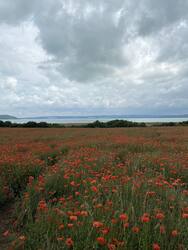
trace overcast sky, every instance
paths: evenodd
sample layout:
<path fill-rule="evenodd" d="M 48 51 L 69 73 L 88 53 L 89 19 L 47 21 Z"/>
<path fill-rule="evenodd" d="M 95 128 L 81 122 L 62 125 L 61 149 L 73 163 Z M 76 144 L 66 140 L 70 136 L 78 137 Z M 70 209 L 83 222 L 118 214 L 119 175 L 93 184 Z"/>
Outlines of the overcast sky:
<path fill-rule="evenodd" d="M 122 114 L 179 114 L 188 113 L 188 0 L 70 0 L 0 0 L 0 114 L 10 114 L 18 116 L 47 115 L 65 115 Z"/>

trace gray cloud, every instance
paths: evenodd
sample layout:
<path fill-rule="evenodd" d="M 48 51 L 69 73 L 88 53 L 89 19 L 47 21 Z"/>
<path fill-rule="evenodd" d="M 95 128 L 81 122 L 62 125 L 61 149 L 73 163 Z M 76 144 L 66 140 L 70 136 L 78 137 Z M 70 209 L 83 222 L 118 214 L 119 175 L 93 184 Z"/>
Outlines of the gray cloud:
<path fill-rule="evenodd" d="M 188 30 L 188 0 L 145 0 L 141 1 L 137 0 L 97 0 L 93 1 L 79 0 L 43 0 L 39 1 L 11 0 L 0 0 L 0 94 L 1 112 L 12 112 L 22 115 L 29 113 L 41 113 L 68 112 L 112 112 L 127 113 L 138 112 L 185 112 L 188 107 Z M 5 98 L 11 106 L 11 109 L 7 108 Z"/>
<path fill-rule="evenodd" d="M 167 0 L 163 1 L 163 0 L 154 1 L 146 0 L 142 6 L 142 11 L 140 11 L 138 20 L 139 22 L 138 27 L 139 25 L 139 34 L 142 35 L 148 35 L 159 31 L 165 27 L 175 24 L 181 20 L 183 21 L 184 20 L 188 18 L 188 14 L 187 12 L 188 6 L 188 2 L 185 0 Z"/>
<path fill-rule="evenodd" d="M 58 70 L 67 76 L 70 80 L 83 81 L 91 81 L 93 78 L 107 75 L 113 72 L 112 66 L 121 66 L 125 64 L 125 59 L 122 55 L 122 47 L 124 43 L 124 16 L 119 15 L 118 20 L 115 22 L 115 16 L 122 6 L 122 1 L 117 1 L 116 5 L 102 4 L 101 1 L 97 1 L 92 4 L 89 4 L 85 1 L 79 1 L 73 10 L 70 6 L 72 5 L 62 5 L 58 8 L 52 7 L 48 9 L 38 18 L 36 18 L 36 23 L 40 30 L 40 38 L 43 46 L 51 55 L 55 56 L 56 60 L 60 63 Z"/>
<path fill-rule="evenodd" d="M 35 10 L 37 10 L 37 2 L 39 2 L 35 0 L 31 1 L 18 0 L 14 1 L 9 0 L 3 1 L 5 0 L 0 0 L 0 21 L 3 22 L 14 25 L 16 25 L 20 22 L 25 20 L 27 17 L 32 15 Z"/>

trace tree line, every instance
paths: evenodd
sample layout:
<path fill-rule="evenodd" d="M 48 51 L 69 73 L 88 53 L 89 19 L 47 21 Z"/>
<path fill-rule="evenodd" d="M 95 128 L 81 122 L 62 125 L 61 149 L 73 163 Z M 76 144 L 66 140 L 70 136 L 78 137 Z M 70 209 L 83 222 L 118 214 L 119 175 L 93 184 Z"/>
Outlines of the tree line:
<path fill-rule="evenodd" d="M 86 124 L 66 124 L 68 125 L 57 123 L 37 122 L 31 121 L 24 123 L 13 123 L 10 121 L 1 121 L 0 119 L 0 127 L 5 127 L 14 128 L 18 127 L 19 128 L 62 128 L 66 127 L 79 128 L 103 128 L 132 127 L 147 127 L 147 124 L 143 122 L 135 122 L 124 120 L 113 120 L 105 122 L 98 121 L 98 120 L 94 122 Z M 174 122 L 156 123 L 149 125 L 151 126 L 188 126 L 188 121 L 184 121 L 182 122 Z"/>

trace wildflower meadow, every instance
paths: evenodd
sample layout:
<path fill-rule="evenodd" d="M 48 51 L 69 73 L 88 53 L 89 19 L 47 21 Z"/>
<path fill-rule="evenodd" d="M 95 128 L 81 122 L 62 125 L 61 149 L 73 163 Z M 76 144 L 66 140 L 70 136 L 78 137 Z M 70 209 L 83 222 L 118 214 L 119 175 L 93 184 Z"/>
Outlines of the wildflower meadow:
<path fill-rule="evenodd" d="M 17 250 L 21 249 L 32 250 L 56 250 L 60 249 L 89 250 L 93 249 L 116 250 L 188 250 L 188 127 L 171 127 L 117 128 L 0 128 L 0 249 Z"/>

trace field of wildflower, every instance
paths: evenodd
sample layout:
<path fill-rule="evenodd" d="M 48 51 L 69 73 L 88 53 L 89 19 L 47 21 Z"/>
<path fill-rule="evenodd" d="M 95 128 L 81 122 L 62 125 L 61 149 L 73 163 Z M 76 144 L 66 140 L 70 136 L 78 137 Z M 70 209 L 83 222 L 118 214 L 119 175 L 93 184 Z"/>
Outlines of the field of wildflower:
<path fill-rule="evenodd" d="M 188 250 L 188 127 L 148 127 L 142 128 L 89 129 L 83 128 L 44 129 L 0 128 L 0 249 L 53 250 L 63 249 L 86 250 L 97 249 L 116 250 Z M 7 210 L 12 206 L 11 215 Z M 4 222 L 7 215 L 6 226 Z"/>

